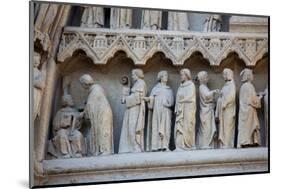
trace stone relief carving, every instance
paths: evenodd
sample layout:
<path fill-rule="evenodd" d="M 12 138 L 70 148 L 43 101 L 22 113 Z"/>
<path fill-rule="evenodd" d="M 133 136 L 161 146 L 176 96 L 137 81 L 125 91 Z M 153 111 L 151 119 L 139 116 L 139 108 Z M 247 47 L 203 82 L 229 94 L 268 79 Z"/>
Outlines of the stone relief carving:
<path fill-rule="evenodd" d="M 189 30 L 189 26 L 188 15 L 186 12 L 175 12 L 169 11 L 168 14 L 168 30 L 170 30 L 185 31 Z"/>
<path fill-rule="evenodd" d="M 157 76 L 158 84 L 155 85 L 151 92 L 149 97 L 144 97 L 145 101 L 148 102 L 148 106 L 150 110 L 148 117 L 148 129 L 147 133 L 148 151 L 169 151 L 169 145 L 171 133 L 172 107 L 174 104 L 173 90 L 167 85 L 168 79 L 168 71 L 160 71 Z"/>
<path fill-rule="evenodd" d="M 196 106 L 196 95 L 195 86 L 193 82 L 192 81 L 191 74 L 189 69 L 183 69 L 180 71 L 181 83 L 177 92 L 176 98 L 175 111 L 176 116 L 175 131 L 175 141 L 176 149 L 177 151 L 195 149 L 195 126 L 196 118 L 195 120 Z"/>
<path fill-rule="evenodd" d="M 219 15 L 215 14 L 215 15 L 208 16 L 205 21 L 204 30 L 206 32 L 220 32 L 222 29 L 222 19 L 221 15 Z"/>
<path fill-rule="evenodd" d="M 133 69 L 132 72 L 132 77 L 134 84 L 130 90 L 130 94 L 124 98 L 122 102 L 125 103 L 126 107 L 125 113 L 124 115 L 121 133 L 119 147 L 119 153 L 138 152 L 144 152 L 144 137 L 145 115 L 146 107 L 144 99 L 147 93 L 147 89 L 146 84 L 143 79 L 144 79 L 144 72 L 140 69 Z"/>
<path fill-rule="evenodd" d="M 147 29 L 156 30 L 161 28 L 162 17 L 162 13 L 161 11 L 151 10 L 143 10 L 142 13 L 142 21 L 141 26 L 142 24 L 142 29 Z"/>
<path fill-rule="evenodd" d="M 264 91 L 263 96 L 264 94 L 264 109 L 265 125 L 265 145 L 268 146 L 269 139 L 268 138 L 269 127 L 268 122 L 268 113 L 269 115 L 268 108 L 268 85 Z"/>
<path fill-rule="evenodd" d="M 100 85 L 96 84 L 91 76 L 85 73 L 79 80 L 81 84 L 84 88 L 88 90 L 89 94 L 87 100 L 84 110 L 82 113 L 83 117 L 90 120 L 91 125 L 90 129 L 89 142 L 89 153 L 94 156 L 101 155 L 108 155 L 113 153 L 113 117 L 111 108 L 109 103 L 106 97 L 104 90 Z"/>
<path fill-rule="evenodd" d="M 235 123 L 236 105 L 235 97 L 236 93 L 236 89 L 235 84 L 233 77 L 233 72 L 231 69 L 225 68 L 223 71 L 223 77 L 225 81 L 225 83 L 221 90 L 220 95 L 220 97 L 218 98 L 216 107 L 215 116 L 218 122 L 219 128 L 218 126 L 219 133 L 218 138 L 219 146 L 222 148 L 233 148 L 234 146 Z"/>
<path fill-rule="evenodd" d="M 244 147 L 256 145 L 260 145 L 261 144 L 260 137 L 260 125 L 257 113 L 257 109 L 262 107 L 261 106 L 261 101 L 262 95 L 257 95 L 255 88 L 252 83 L 252 82 L 254 78 L 253 73 L 251 69 L 246 68 L 240 73 L 241 79 L 243 83 L 240 89 L 239 100 L 239 110 L 238 133 L 238 142 L 237 146 L 240 147 Z"/>
<path fill-rule="evenodd" d="M 215 146 L 215 138 L 218 132 L 216 127 L 214 110 L 215 106 L 215 100 L 216 95 L 220 92 L 218 89 L 212 90 L 209 89 L 207 85 L 209 80 L 207 71 L 200 71 L 197 76 L 198 81 L 199 80 L 200 84 L 199 88 L 200 110 L 200 125 L 197 138 L 198 142 L 198 147 L 202 149 L 207 149 L 216 147 Z"/>
<path fill-rule="evenodd" d="M 82 17 L 81 22 L 81 27 L 98 28 L 104 27 L 104 8 L 102 7 L 85 7 Z"/>
<path fill-rule="evenodd" d="M 110 28 L 116 29 L 121 28 L 131 28 L 132 26 L 132 13 L 133 15 L 132 9 L 118 8 L 111 8 L 110 23 Z"/>
<path fill-rule="evenodd" d="M 204 57 L 209 61 L 211 66 L 219 66 L 222 61 L 231 53 L 234 52 L 238 54 L 241 59 L 245 62 L 247 66 L 254 66 L 259 59 L 268 51 L 267 38 L 266 36 L 246 35 L 227 33 L 222 33 L 218 36 L 214 36 L 209 33 L 201 33 L 187 32 L 184 34 L 177 31 L 172 35 L 168 34 L 167 31 L 161 31 L 146 30 L 142 34 L 128 30 L 115 32 L 114 30 L 102 29 L 102 34 L 98 31 L 91 29 L 91 31 L 83 31 L 72 28 L 65 28 L 64 32 L 61 39 L 58 56 L 58 61 L 62 62 L 67 58 L 72 56 L 73 52 L 80 49 L 84 50 L 88 57 L 92 59 L 95 64 L 106 64 L 111 57 L 119 50 L 121 50 L 125 52 L 129 58 L 131 58 L 136 65 L 144 65 L 153 54 L 160 51 L 164 53 L 166 57 L 170 59 L 174 65 L 183 65 L 186 59 L 187 59 L 195 52 L 201 52 Z M 253 38 L 256 48 L 248 47 L 247 43 L 253 43 Z"/>
<path fill-rule="evenodd" d="M 41 104 L 41 100 L 43 92 L 45 85 L 45 74 L 38 68 L 40 64 L 40 60 L 41 60 L 40 54 L 35 52 L 34 54 L 33 71 L 33 121 L 35 120 L 37 116 L 39 116 Z"/>
<path fill-rule="evenodd" d="M 53 133 L 54 137 L 49 141 L 48 149 L 48 153 L 52 155 L 53 157 L 58 158 L 79 158 L 86 154 L 85 139 L 81 132 L 79 130 L 81 126 L 81 120 L 82 116 L 80 112 L 73 107 L 74 105 L 71 95 L 67 94 L 62 97 L 62 104 L 63 108 L 60 109 L 56 114 L 53 121 Z"/>

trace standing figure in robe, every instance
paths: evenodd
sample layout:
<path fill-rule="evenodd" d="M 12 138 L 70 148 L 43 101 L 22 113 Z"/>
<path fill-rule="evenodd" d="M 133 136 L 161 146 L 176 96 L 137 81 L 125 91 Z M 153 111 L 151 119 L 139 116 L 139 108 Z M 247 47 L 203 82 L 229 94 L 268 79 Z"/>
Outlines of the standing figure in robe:
<path fill-rule="evenodd" d="M 119 153 L 142 152 L 144 151 L 144 136 L 145 114 L 145 102 L 143 97 L 145 97 L 147 93 L 147 89 L 146 84 L 144 80 L 144 75 L 142 69 L 132 69 L 132 78 L 134 83 L 130 91 L 130 95 L 129 95 L 124 98 L 122 98 L 124 103 L 126 104 L 126 109 L 124 115 L 121 134 L 119 146 Z"/>
<path fill-rule="evenodd" d="M 149 113 L 153 115 L 148 117 L 152 117 L 151 123 L 148 124 L 151 129 L 151 136 L 148 132 L 147 136 L 152 138 L 147 140 L 152 143 L 150 147 L 152 151 L 164 151 L 169 150 L 169 144 L 171 132 L 171 127 L 172 109 L 171 109 L 174 104 L 173 93 L 172 89 L 167 85 L 168 79 L 168 71 L 160 71 L 158 74 L 157 79 L 159 83 L 153 88 L 149 97 L 145 97 L 145 100 L 148 102 L 148 106 L 151 111 Z"/>
<path fill-rule="evenodd" d="M 41 103 L 42 97 L 43 92 L 45 84 L 45 76 L 42 71 L 38 68 L 40 64 L 40 54 L 35 52 L 34 55 L 33 73 L 33 121 L 35 120 L 38 115 L 39 117 Z"/>
<path fill-rule="evenodd" d="M 182 150 L 186 150 L 195 149 L 195 130 L 196 116 L 195 118 L 196 110 L 196 91 L 194 83 L 192 81 L 191 74 L 189 69 L 182 69 L 180 72 L 181 79 L 181 83 L 177 92 L 175 108 L 176 119 L 175 126 L 175 140 L 176 150 L 180 151 Z"/>
<path fill-rule="evenodd" d="M 132 9 L 120 8 L 111 8 L 110 23 L 110 28 L 116 29 L 117 28 L 131 28 L 132 26 Z"/>
<path fill-rule="evenodd" d="M 269 127 L 268 122 L 268 94 L 269 96 L 268 91 L 268 85 L 264 91 L 263 96 L 264 94 L 264 111 L 265 127 L 265 145 L 268 146 L 268 139 L 269 141 L 268 136 L 269 129 L 268 125 Z"/>
<path fill-rule="evenodd" d="M 207 85 L 208 81 L 209 81 L 208 77 L 208 73 L 206 71 L 202 71 L 198 73 L 197 77 L 200 83 L 199 89 L 200 105 L 200 125 L 198 133 L 198 147 L 201 149 L 207 149 L 214 148 L 215 144 L 215 143 L 214 139 L 217 132 L 215 121 L 214 109 L 215 95 L 219 93 L 218 89 L 214 90 L 210 90 Z"/>
<path fill-rule="evenodd" d="M 189 26 L 188 15 L 186 12 L 177 12 L 169 11 L 168 14 L 168 30 L 185 31 L 189 30 Z"/>
<path fill-rule="evenodd" d="M 101 155 L 109 155 L 113 153 L 113 116 L 111 108 L 109 103 L 106 97 L 104 89 L 99 85 L 94 83 L 93 79 L 89 74 L 84 74 L 79 80 L 82 86 L 87 89 L 89 93 L 84 111 L 84 116 L 89 119 L 91 124 L 90 131 L 89 142 L 90 140 L 89 153 L 94 156 Z"/>
<path fill-rule="evenodd" d="M 154 30 L 161 29 L 162 16 L 162 12 L 161 11 L 151 10 L 144 9 L 142 12 L 142 29 L 149 29 Z"/>
<path fill-rule="evenodd" d="M 225 68 L 223 71 L 223 77 L 225 81 L 225 83 L 222 89 L 221 90 L 220 96 L 217 101 L 216 111 L 215 114 L 216 120 L 220 121 L 219 122 L 219 133 L 218 140 L 220 149 L 221 148 L 233 148 L 234 146 L 235 125 L 236 103 L 235 97 L 236 95 L 236 90 L 235 83 L 233 79 L 233 72 L 231 69 Z"/>
<path fill-rule="evenodd" d="M 69 158 L 73 157 L 78 158 L 85 154 L 85 142 L 84 138 L 82 134 L 79 130 L 81 125 L 81 121 L 82 115 L 74 108 L 74 104 L 71 96 L 67 94 L 63 96 L 62 101 L 63 108 L 57 112 L 53 121 L 53 129 L 54 137 L 49 143 L 48 152 L 55 157 L 60 158 Z"/>
<path fill-rule="evenodd" d="M 257 109 L 262 107 L 261 106 L 261 100 L 262 96 L 261 95 L 257 95 L 255 88 L 252 83 L 253 79 L 253 74 L 251 69 L 245 68 L 240 74 L 240 75 L 242 79 L 241 80 L 243 83 L 240 89 L 239 100 L 239 110 L 238 133 L 238 142 L 237 147 L 242 148 L 240 147 L 257 146 L 261 145 L 260 140 L 260 127 L 259 120 L 257 114 Z"/>
<path fill-rule="evenodd" d="M 104 8 L 102 7 L 85 7 L 82 17 L 81 22 L 81 27 L 99 28 L 105 27 L 104 26 L 105 22 L 104 13 Z"/>
<path fill-rule="evenodd" d="M 221 15 L 214 14 L 216 15 L 212 15 L 206 18 L 205 22 L 204 31 L 207 32 L 220 32 L 222 29 L 222 19 Z"/>

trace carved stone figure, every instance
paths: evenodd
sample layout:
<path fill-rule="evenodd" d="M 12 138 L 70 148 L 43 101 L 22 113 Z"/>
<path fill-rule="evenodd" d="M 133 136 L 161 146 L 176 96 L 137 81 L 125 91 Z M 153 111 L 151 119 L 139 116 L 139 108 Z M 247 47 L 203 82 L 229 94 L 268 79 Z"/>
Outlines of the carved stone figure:
<path fill-rule="evenodd" d="M 218 89 L 214 90 L 210 90 L 207 85 L 209 79 L 208 78 L 208 74 L 206 71 L 202 71 L 198 73 L 197 77 L 200 83 L 199 89 L 200 105 L 200 125 L 198 133 L 198 144 L 199 148 L 203 149 L 214 148 L 215 143 L 214 139 L 217 132 L 215 121 L 214 109 L 215 95 L 219 93 Z"/>
<path fill-rule="evenodd" d="M 169 144 L 171 132 L 171 124 L 172 112 L 171 108 L 174 104 L 173 93 L 172 89 L 167 85 L 168 79 L 168 71 L 160 71 L 158 74 L 157 79 L 159 83 L 153 88 L 151 92 L 149 97 L 145 97 L 145 99 L 148 103 L 148 106 L 151 111 L 149 113 L 149 121 L 148 126 L 151 130 L 151 136 L 149 132 L 147 136 L 152 138 L 149 140 L 150 146 L 151 151 L 157 151 L 159 150 L 164 151 L 169 150 Z"/>
<path fill-rule="evenodd" d="M 222 30 L 222 19 L 221 15 L 214 14 L 216 15 L 212 15 L 206 18 L 205 22 L 204 31 L 207 32 L 214 32 L 218 31 L 217 32 Z"/>
<path fill-rule="evenodd" d="M 269 141 L 268 136 L 269 129 L 268 126 L 268 113 L 269 115 L 268 108 L 268 85 L 264 91 L 264 111 L 265 127 L 265 145 L 268 146 L 268 139 Z"/>
<path fill-rule="evenodd" d="M 238 142 L 237 147 L 245 147 L 255 145 L 260 145 L 260 127 L 259 120 L 257 114 L 257 110 L 255 109 L 261 108 L 261 100 L 262 96 L 257 94 L 255 90 L 255 88 L 252 83 L 253 78 L 253 74 L 251 69 L 246 68 L 240 73 L 241 79 L 243 83 L 240 89 L 239 100 L 239 110 L 238 133 Z"/>
<path fill-rule="evenodd" d="M 40 15 L 39 13 L 35 23 L 35 29 L 40 31 L 41 32 L 45 34 L 49 34 L 50 32 L 51 27 L 54 22 L 55 18 L 57 14 L 58 9 L 58 5 L 56 4 L 44 3 L 40 5 Z"/>
<path fill-rule="evenodd" d="M 110 28 L 131 28 L 132 26 L 132 9 L 120 8 L 111 8 L 110 23 Z"/>
<path fill-rule="evenodd" d="M 85 7 L 82 17 L 81 22 L 81 27 L 85 27 L 98 28 L 104 27 L 104 8 L 102 7 Z"/>
<path fill-rule="evenodd" d="M 175 108 L 176 117 L 175 130 L 175 140 L 176 150 L 187 150 L 194 149 L 195 147 L 195 125 L 196 121 L 195 117 L 196 111 L 196 91 L 194 83 L 192 81 L 191 74 L 189 69 L 183 69 L 180 71 L 181 79 L 181 83 L 177 92 Z"/>
<path fill-rule="evenodd" d="M 40 54 L 35 52 L 34 55 L 33 73 L 33 121 L 35 120 L 38 115 L 39 117 L 41 102 L 41 100 L 45 84 L 45 74 L 38 68 L 40 64 Z"/>
<path fill-rule="evenodd" d="M 89 119 L 91 124 L 89 140 L 90 142 L 89 151 L 91 155 L 108 155 L 113 153 L 113 116 L 111 108 L 109 103 L 106 97 L 104 89 L 99 85 L 94 83 L 93 79 L 89 74 L 84 74 L 79 80 L 82 86 L 89 91 L 89 93 L 84 111 L 84 117 Z"/>
<path fill-rule="evenodd" d="M 149 29 L 153 30 L 160 29 L 161 27 L 162 17 L 162 13 L 161 11 L 151 10 L 143 10 L 142 17 L 142 29 Z"/>
<path fill-rule="evenodd" d="M 143 79 L 144 79 L 144 75 L 142 69 L 133 69 L 132 72 L 132 78 L 134 83 L 130 91 L 130 95 L 126 96 L 124 100 L 126 106 L 126 110 L 124 115 L 121 134 L 119 146 L 119 153 L 138 152 L 144 152 L 144 136 L 145 114 L 145 102 L 143 98 L 147 93 L 147 89 L 146 84 Z"/>
<path fill-rule="evenodd" d="M 235 99 L 236 91 L 235 83 L 233 79 L 233 72 L 231 69 L 225 68 L 223 71 L 223 77 L 225 81 L 225 83 L 221 91 L 220 97 L 218 99 L 217 103 L 215 116 L 216 118 L 219 122 L 219 134 L 218 138 L 219 146 L 222 148 L 234 148 L 235 123 L 236 101 Z"/>
<path fill-rule="evenodd" d="M 183 31 L 189 30 L 189 26 L 188 15 L 186 12 L 175 12 L 169 11 L 168 14 L 168 30 L 172 30 Z"/>
<path fill-rule="evenodd" d="M 82 115 L 72 106 L 74 106 L 72 98 L 70 95 L 64 95 L 62 101 L 63 108 L 57 112 L 53 121 L 53 132 L 54 136 L 52 140 L 49 142 L 48 151 L 50 154 L 57 158 L 69 158 L 74 157 L 78 158 L 85 154 L 85 140 L 82 134 L 79 130 L 81 125 L 81 121 Z"/>

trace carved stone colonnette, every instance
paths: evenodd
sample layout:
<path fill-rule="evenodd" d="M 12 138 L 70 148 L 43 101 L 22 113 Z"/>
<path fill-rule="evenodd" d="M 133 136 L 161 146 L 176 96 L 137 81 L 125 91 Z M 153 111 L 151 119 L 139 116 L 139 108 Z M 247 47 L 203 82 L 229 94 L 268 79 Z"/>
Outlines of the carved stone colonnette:
<path fill-rule="evenodd" d="M 199 51 L 209 61 L 211 66 L 219 66 L 222 60 L 226 58 L 229 53 L 236 52 L 241 59 L 245 62 L 246 66 L 255 66 L 258 60 L 262 58 L 264 54 L 268 52 L 268 34 L 246 33 L 233 33 L 215 32 L 209 33 L 168 31 L 138 30 L 132 29 L 128 30 L 92 28 L 66 27 L 62 35 L 57 58 L 58 62 L 63 62 L 68 58 L 72 56 L 73 52 L 80 49 L 84 51 L 92 60 L 95 64 L 106 64 L 110 58 L 112 58 L 116 52 L 121 50 L 126 52 L 127 56 L 132 59 L 135 65 L 145 65 L 146 61 L 153 56 L 156 52 L 163 52 L 167 58 L 171 59 L 173 65 L 178 66 L 183 65 L 186 59 L 188 59 L 194 52 Z"/>

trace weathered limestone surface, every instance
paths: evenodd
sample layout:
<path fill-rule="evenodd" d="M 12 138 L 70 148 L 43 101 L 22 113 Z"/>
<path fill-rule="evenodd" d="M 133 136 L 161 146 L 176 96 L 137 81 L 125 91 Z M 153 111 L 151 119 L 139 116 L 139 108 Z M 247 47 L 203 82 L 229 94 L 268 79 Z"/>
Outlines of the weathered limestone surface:
<path fill-rule="evenodd" d="M 112 156 L 103 156 L 86 158 L 61 160 L 62 159 L 43 161 L 44 169 L 48 176 L 48 180 L 45 184 L 79 183 L 90 182 L 96 182 L 143 179 L 176 177 L 193 176 L 206 175 L 227 174 L 238 173 L 261 172 L 268 172 L 268 148 L 253 148 L 251 149 L 229 149 L 203 150 L 176 152 L 156 152 L 121 154 L 116 154 Z"/>

